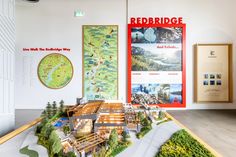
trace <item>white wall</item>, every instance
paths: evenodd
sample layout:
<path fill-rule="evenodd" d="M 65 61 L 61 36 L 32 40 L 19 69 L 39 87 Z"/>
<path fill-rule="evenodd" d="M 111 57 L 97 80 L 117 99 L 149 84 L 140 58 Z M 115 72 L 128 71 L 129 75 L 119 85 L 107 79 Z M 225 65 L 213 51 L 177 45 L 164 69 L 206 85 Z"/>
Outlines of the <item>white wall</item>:
<path fill-rule="evenodd" d="M 49 101 L 64 99 L 66 103 L 73 104 L 76 97 L 82 96 L 82 25 L 87 24 L 115 24 L 119 25 L 119 98 L 126 101 L 126 58 L 127 48 L 126 41 L 127 34 L 126 31 L 126 0 L 41 0 L 36 4 L 30 4 L 18 1 L 16 8 L 17 47 L 16 74 L 15 98 L 16 102 L 16 108 L 44 108 L 48 100 Z M 159 0 L 128 0 L 128 17 L 146 17 L 179 16 L 183 17 L 184 21 L 187 25 L 187 44 L 186 59 L 187 75 L 187 87 L 186 91 L 187 95 L 187 109 L 222 108 L 236 108 L 236 104 L 197 104 L 193 103 L 193 46 L 196 43 L 233 43 L 235 50 L 236 40 L 236 24 L 235 11 L 236 1 L 232 0 L 178 0 L 173 1 Z M 71 52 L 66 54 L 72 62 L 74 66 L 74 77 L 68 86 L 59 90 L 52 90 L 45 87 L 40 83 L 37 77 L 37 65 L 41 58 L 47 54 L 41 53 L 27 54 L 21 51 L 23 47 L 66 47 L 71 48 Z M 74 18 L 73 13 L 75 9 L 80 9 L 85 12 L 85 16 L 80 18 Z M 236 97 L 234 93 L 234 102 Z"/>
<path fill-rule="evenodd" d="M 14 9 L 15 1 L 13 0 L 0 0 L 0 136 L 13 129 L 14 129 L 14 125 L 15 119 L 14 112 L 14 66 L 15 44 L 15 30 Z"/>
<path fill-rule="evenodd" d="M 16 108 L 44 108 L 48 101 L 58 101 L 62 99 L 64 100 L 66 104 L 74 104 L 76 101 L 76 97 L 82 97 L 82 25 L 91 25 L 96 24 L 101 25 L 110 24 L 119 25 L 119 91 L 120 89 L 119 95 L 120 99 L 125 99 L 126 95 L 126 16 L 126 4 L 125 0 L 101 0 L 97 1 L 93 0 L 40 0 L 40 2 L 35 4 L 26 3 L 19 0 L 16 6 L 16 25 L 17 37 L 16 41 L 17 45 L 16 76 L 16 84 L 15 88 L 16 92 Z M 39 62 L 47 53 L 41 53 L 27 54 L 21 50 L 25 47 L 67 47 L 71 49 L 71 52 L 62 53 L 65 55 L 71 60 L 74 67 L 74 76 L 70 83 L 65 87 L 61 89 L 55 90 L 50 89 L 41 84 L 37 76 L 37 66 Z M 77 8 L 85 12 L 85 16 L 74 18 L 74 12 Z"/>

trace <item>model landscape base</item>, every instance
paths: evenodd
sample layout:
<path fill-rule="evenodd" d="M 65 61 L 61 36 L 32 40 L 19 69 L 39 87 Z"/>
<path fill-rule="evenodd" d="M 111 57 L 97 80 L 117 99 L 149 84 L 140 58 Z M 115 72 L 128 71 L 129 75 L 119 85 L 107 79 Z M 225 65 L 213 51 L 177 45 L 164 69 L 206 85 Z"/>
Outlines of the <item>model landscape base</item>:
<path fill-rule="evenodd" d="M 26 156 L 35 157 L 39 156 L 60 157 L 84 157 L 88 156 L 99 157 L 113 157 L 111 156 L 123 157 L 132 156 L 134 157 L 173 156 L 177 155 L 182 156 L 213 156 L 213 155 L 172 120 L 167 118 L 164 110 L 156 106 L 154 107 L 150 107 L 146 105 L 136 106 L 126 103 L 125 104 L 117 101 L 110 102 L 102 100 L 90 101 L 86 101 L 82 99 L 78 99 L 76 105 L 70 106 L 65 106 L 63 101 L 60 102 L 60 106 L 58 108 L 56 102 L 48 103 L 47 107 L 42 113 L 43 120 L 37 125 L 29 129 L 3 144 L 0 148 L 4 149 L 4 145 L 13 147 L 18 149 L 8 151 L 10 156 Z M 18 143 L 13 141 L 18 139 Z"/>

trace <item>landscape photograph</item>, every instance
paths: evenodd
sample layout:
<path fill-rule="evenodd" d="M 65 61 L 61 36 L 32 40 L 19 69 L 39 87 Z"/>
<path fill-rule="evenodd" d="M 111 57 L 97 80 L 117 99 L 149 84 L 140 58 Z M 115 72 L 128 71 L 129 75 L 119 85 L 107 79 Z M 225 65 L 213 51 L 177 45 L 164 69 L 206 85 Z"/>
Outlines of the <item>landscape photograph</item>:
<path fill-rule="evenodd" d="M 161 28 L 158 28 L 156 32 L 157 38 L 157 43 L 182 43 L 182 28 L 176 27 L 177 28 L 169 27 L 163 28 L 165 27 Z"/>
<path fill-rule="evenodd" d="M 180 47 L 181 46 L 176 46 L 176 48 L 168 49 L 162 48 L 164 49 L 158 49 L 156 44 L 132 44 L 132 71 L 181 71 L 182 69 L 182 51 Z"/>
<path fill-rule="evenodd" d="M 156 104 L 169 104 L 170 102 L 170 85 L 168 84 L 160 84 L 154 83 L 152 84 L 132 84 L 132 92 L 131 103 L 134 104 L 145 104 L 149 105 Z"/>
<path fill-rule="evenodd" d="M 131 37 L 132 43 L 144 43 L 142 44 L 149 43 L 170 43 L 168 44 L 182 43 L 182 28 L 178 27 L 135 27 L 131 29 Z"/>
<path fill-rule="evenodd" d="M 170 103 L 178 103 L 182 104 L 182 84 L 171 84 L 170 87 Z"/>

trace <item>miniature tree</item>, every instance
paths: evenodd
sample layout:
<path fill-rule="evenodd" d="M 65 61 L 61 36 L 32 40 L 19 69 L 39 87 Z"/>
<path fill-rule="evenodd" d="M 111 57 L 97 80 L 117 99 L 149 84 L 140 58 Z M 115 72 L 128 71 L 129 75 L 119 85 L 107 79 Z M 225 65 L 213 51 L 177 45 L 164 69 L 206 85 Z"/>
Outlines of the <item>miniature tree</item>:
<path fill-rule="evenodd" d="M 159 119 L 161 119 L 165 118 L 165 113 L 163 111 L 159 111 Z"/>
<path fill-rule="evenodd" d="M 47 115 L 46 111 L 44 109 L 42 113 L 41 112 L 41 117 L 46 117 Z"/>
<path fill-rule="evenodd" d="M 68 125 L 64 125 L 66 126 L 63 126 L 63 131 L 65 135 L 66 137 L 69 132 L 70 134 L 70 127 Z"/>
<path fill-rule="evenodd" d="M 107 152 L 105 147 L 104 146 L 100 148 L 102 149 L 99 150 L 99 152 L 93 152 L 92 156 L 95 157 L 106 157 L 107 155 L 106 154 Z"/>
<path fill-rule="evenodd" d="M 46 117 L 44 117 L 39 125 L 37 125 L 35 133 L 37 134 L 41 133 L 42 129 L 46 124 L 48 122 L 48 118 Z"/>
<path fill-rule="evenodd" d="M 144 116 L 142 112 L 138 112 L 138 117 L 141 122 L 144 118 Z"/>
<path fill-rule="evenodd" d="M 110 148 L 113 149 L 118 145 L 118 134 L 116 130 L 117 129 L 112 129 L 111 133 L 109 137 L 108 143 Z"/>
<path fill-rule="evenodd" d="M 62 99 L 59 104 L 60 104 L 59 111 L 61 113 L 65 112 L 64 111 L 64 101 Z"/>
<path fill-rule="evenodd" d="M 51 155 L 54 156 L 56 155 L 54 154 L 58 154 L 62 149 L 61 141 L 59 137 L 58 136 L 55 131 L 52 131 L 50 135 L 49 141 L 51 149 Z"/>
<path fill-rule="evenodd" d="M 71 152 L 66 153 L 66 157 L 76 157 L 75 153 L 70 151 Z"/>
<path fill-rule="evenodd" d="M 49 141 L 48 139 L 49 143 L 49 145 L 51 148 L 54 142 L 57 137 L 56 138 L 57 135 L 55 131 L 56 130 L 52 131 L 49 137 Z"/>
<path fill-rule="evenodd" d="M 56 101 L 53 101 L 52 108 L 53 116 L 56 115 L 57 111 L 57 106 Z"/>
<path fill-rule="evenodd" d="M 52 107 L 50 103 L 48 102 L 46 109 L 46 113 L 48 118 L 50 119 L 52 116 Z"/>
<path fill-rule="evenodd" d="M 48 140 L 51 133 L 54 129 L 54 127 L 49 123 L 47 123 L 42 129 L 41 133 L 41 137 L 44 138 L 41 140 L 45 141 L 43 140 Z"/>
<path fill-rule="evenodd" d="M 48 122 L 48 118 L 46 117 L 44 117 L 41 122 L 40 125 L 41 123 L 44 127 Z"/>
<path fill-rule="evenodd" d="M 150 125 L 150 121 L 146 118 L 144 118 L 141 123 L 143 126 L 149 126 Z"/>
<path fill-rule="evenodd" d="M 125 142 L 127 142 L 127 137 L 128 135 L 126 131 L 123 131 L 122 134 L 122 140 Z"/>

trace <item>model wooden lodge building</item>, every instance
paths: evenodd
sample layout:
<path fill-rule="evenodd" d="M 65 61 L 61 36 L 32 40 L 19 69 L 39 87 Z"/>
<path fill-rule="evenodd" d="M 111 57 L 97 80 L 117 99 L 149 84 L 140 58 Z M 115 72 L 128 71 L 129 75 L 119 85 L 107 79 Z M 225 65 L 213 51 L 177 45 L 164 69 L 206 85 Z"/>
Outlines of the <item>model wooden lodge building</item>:
<path fill-rule="evenodd" d="M 89 101 L 81 104 L 79 103 L 78 105 L 69 107 L 67 111 L 67 114 L 69 118 L 70 126 L 71 130 L 77 134 L 77 136 L 81 136 L 89 134 L 93 132 L 98 134 L 103 137 L 107 139 L 110 134 L 111 130 L 115 128 L 117 130 L 118 134 L 121 134 L 126 128 L 125 111 L 124 106 L 122 103 L 112 102 L 106 102 L 102 100 L 98 100 L 94 101 Z"/>

